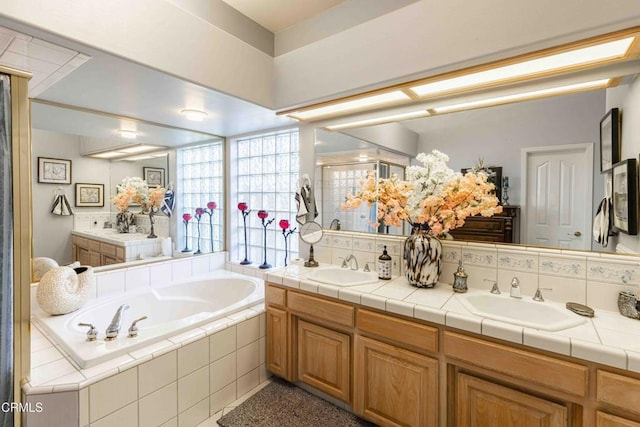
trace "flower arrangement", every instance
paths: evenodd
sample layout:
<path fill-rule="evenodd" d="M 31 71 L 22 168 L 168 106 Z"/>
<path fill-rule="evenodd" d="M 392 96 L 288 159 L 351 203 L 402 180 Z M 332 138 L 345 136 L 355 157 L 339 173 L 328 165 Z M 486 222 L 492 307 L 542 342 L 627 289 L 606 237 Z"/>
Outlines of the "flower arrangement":
<path fill-rule="evenodd" d="M 117 194 L 112 198 L 112 202 L 118 211 L 123 212 L 127 210 L 132 203 L 139 204 L 143 213 L 152 210 L 157 211 L 162 205 L 166 191 L 166 189 L 161 187 L 149 188 L 145 180 L 139 177 L 127 177 L 122 180 L 121 184 L 117 185 Z"/>
<path fill-rule="evenodd" d="M 370 172 L 366 179 L 360 181 L 361 189 L 354 195 L 348 195 L 342 209 L 358 208 L 364 201 L 370 206 L 377 202 L 377 221 L 373 224 L 376 228 L 382 220 L 386 226 L 400 226 L 403 219 L 414 226 L 421 225 L 428 226 L 432 235 L 438 236 L 463 225 L 466 217 L 480 214 L 487 217 L 502 212 L 502 207 L 498 205 L 498 200 L 492 193 L 495 186 L 487 181 L 487 175 L 481 171 L 476 173 L 470 172 L 464 175 L 455 172 L 446 165 L 449 160 L 447 155 L 434 149 L 430 154 L 421 153 L 416 157 L 422 166 L 410 166 L 406 168 L 406 180 L 401 180 L 395 175 L 388 179 L 376 178 L 375 171 Z"/>

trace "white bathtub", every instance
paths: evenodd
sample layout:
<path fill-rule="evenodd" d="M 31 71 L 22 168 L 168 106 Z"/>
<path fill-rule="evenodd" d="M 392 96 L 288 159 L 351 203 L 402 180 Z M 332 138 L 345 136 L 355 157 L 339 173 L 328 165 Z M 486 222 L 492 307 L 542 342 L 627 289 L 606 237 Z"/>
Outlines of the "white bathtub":
<path fill-rule="evenodd" d="M 78 311 L 62 316 L 50 316 L 37 307 L 33 309 L 32 320 L 72 358 L 80 368 L 87 368 L 205 324 L 258 304 L 264 301 L 264 282 L 259 279 L 222 270 L 187 282 L 176 283 L 158 288 L 147 288 L 107 298 L 99 298 L 92 301 Z M 117 310 L 123 303 L 131 307 L 123 313 L 120 332 L 117 339 L 112 341 L 105 341 L 105 331 Z M 96 341 L 86 342 L 87 327 L 78 327 L 80 322 L 93 324 L 98 330 L 98 337 Z M 138 323 L 138 337 L 128 338 L 128 330 L 132 321 L 144 316 L 149 318 Z"/>

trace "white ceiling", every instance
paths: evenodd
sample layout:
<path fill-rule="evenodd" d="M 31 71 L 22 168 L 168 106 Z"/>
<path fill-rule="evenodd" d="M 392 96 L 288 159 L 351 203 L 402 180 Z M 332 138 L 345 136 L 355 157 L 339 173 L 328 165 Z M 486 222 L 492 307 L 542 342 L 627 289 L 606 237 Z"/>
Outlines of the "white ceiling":
<path fill-rule="evenodd" d="M 275 34 L 289 27 L 302 21 L 313 17 L 345 1 L 346 0 L 223 0 L 224 2 Z"/>

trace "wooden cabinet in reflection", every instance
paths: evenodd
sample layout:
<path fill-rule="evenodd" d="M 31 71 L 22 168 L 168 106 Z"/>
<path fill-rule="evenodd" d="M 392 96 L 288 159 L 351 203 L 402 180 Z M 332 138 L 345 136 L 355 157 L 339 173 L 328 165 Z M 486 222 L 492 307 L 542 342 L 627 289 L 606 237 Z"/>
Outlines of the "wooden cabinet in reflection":
<path fill-rule="evenodd" d="M 503 213 L 490 217 L 475 216 L 466 218 L 464 226 L 450 231 L 454 239 L 460 240 L 505 243 L 520 243 L 519 229 L 520 207 L 509 205 L 503 207 Z"/>
<path fill-rule="evenodd" d="M 73 261 L 79 261 L 82 265 L 99 266 L 108 265 L 125 262 L 125 248 L 122 246 L 118 246 L 100 241 L 77 236 L 72 236 L 72 257 Z"/>

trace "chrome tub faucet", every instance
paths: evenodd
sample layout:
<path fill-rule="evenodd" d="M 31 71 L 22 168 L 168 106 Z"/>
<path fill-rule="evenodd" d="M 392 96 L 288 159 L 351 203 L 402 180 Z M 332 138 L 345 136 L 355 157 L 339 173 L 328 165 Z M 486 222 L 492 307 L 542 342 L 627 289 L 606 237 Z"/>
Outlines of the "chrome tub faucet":
<path fill-rule="evenodd" d="M 120 330 L 123 314 L 125 310 L 129 309 L 129 305 L 123 303 L 117 310 L 110 324 L 105 331 L 106 337 L 104 338 L 108 341 L 115 340 L 117 337 Z"/>

